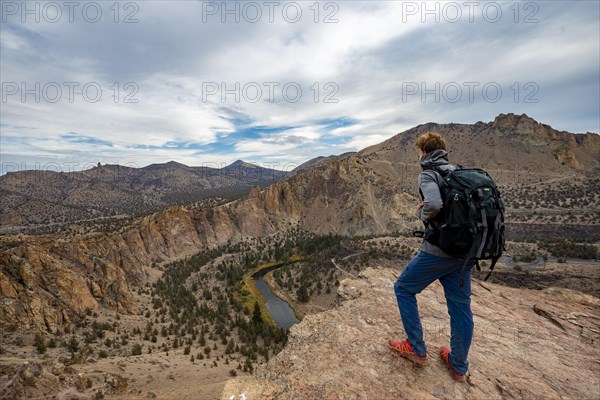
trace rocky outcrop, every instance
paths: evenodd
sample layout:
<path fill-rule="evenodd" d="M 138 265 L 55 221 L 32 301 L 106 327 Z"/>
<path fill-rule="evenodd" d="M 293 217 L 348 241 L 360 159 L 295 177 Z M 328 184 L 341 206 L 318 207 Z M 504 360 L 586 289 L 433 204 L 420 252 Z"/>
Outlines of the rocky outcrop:
<path fill-rule="evenodd" d="M 56 393 L 61 385 L 61 381 L 59 377 L 62 373 L 50 367 L 46 367 L 38 362 L 31 362 L 27 361 L 6 375 L 10 378 L 0 388 L 0 398 L 4 399 L 31 398 L 42 396 L 51 391 Z M 54 370 L 55 374 L 49 370 Z"/>
<path fill-rule="evenodd" d="M 59 362 L 46 360 L 44 361 L 26 361 L 19 365 L 12 366 L 2 371 L 7 376 L 0 386 L 0 399 L 58 399 L 87 400 L 97 398 L 104 398 L 104 394 L 115 395 L 122 395 L 126 393 L 129 379 L 116 374 L 105 373 L 100 376 L 93 374 L 78 373 L 73 366 L 66 366 Z"/>
<path fill-rule="evenodd" d="M 510 114 L 499 114 L 492 124 L 492 128 L 501 136 L 507 136 L 516 140 L 527 146 L 535 147 L 548 147 L 554 150 L 554 155 L 557 162 L 561 165 L 569 167 L 573 169 L 580 169 L 583 167 L 581 162 L 577 158 L 579 152 L 586 162 L 589 156 L 600 155 L 600 139 L 599 135 L 590 133 L 584 134 L 574 134 L 562 131 L 557 131 L 548 125 L 540 123 L 531 118 L 525 114 L 520 115 Z M 586 163 L 589 169 L 591 163 Z"/>
<path fill-rule="evenodd" d="M 189 211 L 180 206 L 138 220 L 134 225 L 114 234 L 99 234 L 71 239 L 39 237 L 21 237 L 19 241 L 13 242 L 11 248 L 0 253 L 0 293 L 2 300 L 0 307 L 0 321 L 55 332 L 62 326 L 70 323 L 73 318 L 89 309 L 94 310 L 102 306 L 126 312 L 135 312 L 137 308 L 131 293 L 132 287 L 144 283 L 146 279 L 146 269 L 154 260 L 175 258 L 195 248 L 202 247 L 210 239 L 206 236 L 201 239 Z"/>
<path fill-rule="evenodd" d="M 555 152 L 555 156 L 557 160 L 561 165 L 565 165 L 575 169 L 580 169 L 581 166 L 574 153 L 573 149 L 564 147 L 556 150 Z"/>
<path fill-rule="evenodd" d="M 222 396 L 222 400 L 237 399 L 243 394 L 247 399 L 483 399 L 558 399 L 563 398 L 596 399 L 600 390 L 600 351 L 597 344 L 600 339 L 600 301 L 594 297 L 563 289 L 549 289 L 543 292 L 509 288 L 473 280 L 472 308 L 474 315 L 475 333 L 469 357 L 470 365 L 467 382 L 462 384 L 453 381 L 436 351 L 440 346 L 449 344 L 449 321 L 442 287 L 436 282 L 417 296 L 430 358 L 430 366 L 418 367 L 392 353 L 385 345 L 388 338 L 405 339 L 393 291 L 393 283 L 400 271 L 369 268 L 356 279 L 342 281 L 338 291 L 340 302 L 336 308 L 307 317 L 291 329 L 288 344 L 278 355 L 257 369 L 252 377 L 240 377 L 228 382 Z"/>
<path fill-rule="evenodd" d="M 520 115 L 510 114 L 501 114 L 496 117 L 492 124 L 492 129 L 500 136 L 505 136 L 516 140 L 526 146 L 535 148 L 544 147 L 548 147 L 553 150 L 555 159 L 560 165 L 575 169 L 582 169 L 583 165 L 578 156 L 582 157 L 584 162 L 588 168 L 596 164 L 600 155 L 600 135 L 590 133 L 584 134 L 574 134 L 562 131 L 558 131 L 549 126 L 536 121 L 525 114 Z M 587 162 L 589 157 L 594 157 L 596 154 L 596 162 Z"/>

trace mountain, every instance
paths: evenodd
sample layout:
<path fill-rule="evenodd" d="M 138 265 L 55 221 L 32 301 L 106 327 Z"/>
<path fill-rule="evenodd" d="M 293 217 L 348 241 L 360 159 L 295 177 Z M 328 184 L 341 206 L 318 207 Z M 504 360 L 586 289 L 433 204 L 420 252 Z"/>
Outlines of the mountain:
<path fill-rule="evenodd" d="M 470 125 L 454 124 L 425 124 L 403 132 L 382 143 L 359 152 L 328 158 L 261 189 L 255 186 L 246 197 L 213 207 L 204 207 L 197 204 L 173 207 L 138 219 L 114 232 L 89 234 L 66 238 L 59 236 L 25 236 L 7 237 L 0 239 L 0 294 L 4 299 L 0 309 L 0 320 L 55 331 L 88 308 L 104 307 L 136 311 L 130 292 L 147 281 L 147 267 L 155 261 L 179 258 L 202 249 L 251 237 L 263 237 L 294 228 L 320 234 L 362 235 L 400 233 L 409 234 L 420 225 L 413 216 L 417 195 L 415 188 L 419 170 L 413 141 L 422 133 L 435 129 L 448 139 L 451 160 L 465 165 L 476 165 L 486 167 L 500 184 L 508 205 L 507 223 L 513 225 L 507 233 L 520 232 L 526 237 L 553 231 L 563 238 L 570 231 L 579 240 L 600 240 L 600 180 L 597 173 L 600 167 L 600 137 L 595 134 L 575 134 L 557 131 L 528 117 L 501 114 L 493 122 Z M 173 164 L 163 167 L 175 175 L 186 176 L 188 167 Z M 102 176 L 101 168 L 86 173 Z M 124 167 L 105 167 L 120 170 Z"/>
<path fill-rule="evenodd" d="M 48 171 L 24 171 L 9 173 L 0 177 L 0 195 L 3 200 L 0 209 L 0 233 L 10 233 L 27 232 L 35 228 L 41 228 L 115 216 L 136 216 L 177 204 L 189 203 L 212 196 L 223 197 L 237 197 L 247 193 L 250 188 L 270 184 L 286 176 L 286 172 L 262 167 L 239 160 L 225 168 L 191 167 L 173 161 L 163 164 L 153 164 L 143 168 L 134 168 L 116 165 L 99 165 L 86 171 L 63 173 Z"/>
<path fill-rule="evenodd" d="M 592 133 L 576 134 L 556 130 L 547 125 L 539 123 L 525 114 L 519 116 L 512 114 L 499 114 L 494 121 L 488 123 L 478 122 L 472 125 L 462 124 L 443 124 L 429 123 L 421 125 L 397 135 L 382 143 L 363 150 L 359 154 L 396 163 L 407 163 L 413 165 L 416 161 L 414 142 L 418 136 L 428 131 L 436 131 L 442 134 L 447 142 L 451 161 L 466 166 L 477 166 L 498 174 L 496 178 L 502 181 L 514 179 L 505 172 L 522 172 L 521 176 L 533 172 L 546 176 L 550 174 L 596 173 L 600 167 L 600 135 Z"/>
<path fill-rule="evenodd" d="M 346 235 L 387 233 L 412 229 L 411 220 L 418 197 L 416 179 L 419 172 L 418 157 L 414 144 L 418 136 L 429 131 L 437 131 L 446 138 L 451 162 L 465 166 L 475 166 L 486 169 L 499 183 L 513 221 L 547 223 L 551 225 L 570 224 L 600 224 L 599 193 L 600 187 L 600 135 L 559 132 L 524 115 L 501 114 L 489 123 L 479 122 L 473 125 L 427 123 L 398 134 L 381 143 L 358 152 L 313 160 L 300 167 L 286 179 L 251 195 L 270 205 L 270 209 L 278 210 L 282 207 L 289 207 L 295 211 L 291 213 L 276 213 L 277 217 L 289 218 L 309 231 L 321 233 L 337 233 Z"/>
<path fill-rule="evenodd" d="M 311 159 L 303 163 L 294 169 L 291 173 L 296 174 L 309 169 L 314 168 L 321 165 L 327 165 L 325 164 L 333 159 L 342 159 L 351 155 L 355 152 L 349 152 L 339 155 L 331 155 L 327 157 L 321 156 Z"/>
<path fill-rule="evenodd" d="M 466 384 L 458 384 L 452 380 L 445 365 L 437 354 L 439 347 L 450 345 L 449 321 L 442 287 L 437 281 L 418 295 L 419 309 L 423 319 L 424 337 L 428 345 L 429 366 L 418 367 L 391 352 L 386 345 L 388 338 L 405 339 L 392 286 L 400 271 L 396 269 L 368 268 L 355 278 L 343 280 L 338 289 L 339 303 L 332 309 L 308 316 L 291 328 L 287 346 L 268 363 L 259 366 L 252 376 L 238 377 L 226 383 L 221 399 L 240 398 L 272 400 L 311 399 L 556 399 L 564 398 L 595 399 L 600 391 L 600 351 L 598 346 L 600 323 L 598 319 L 599 299 L 570 290 L 552 288 L 541 291 L 509 288 L 488 283 L 474 282 L 472 298 L 475 332 L 469 355 L 469 374 Z"/>

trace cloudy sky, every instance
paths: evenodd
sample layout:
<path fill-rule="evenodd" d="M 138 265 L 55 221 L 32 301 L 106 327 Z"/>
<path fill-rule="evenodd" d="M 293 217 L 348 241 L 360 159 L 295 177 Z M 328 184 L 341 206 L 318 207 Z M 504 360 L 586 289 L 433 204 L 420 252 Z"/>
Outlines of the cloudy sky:
<path fill-rule="evenodd" d="M 174 160 L 189 165 L 224 166 L 238 159 L 287 170 L 313 157 L 359 150 L 421 123 L 438 122 L 472 123 L 492 120 L 498 113 L 524 113 L 557 129 L 575 132 L 599 132 L 600 86 L 600 1 L 566 1 L 452 2 L 368 1 L 226 2 L 176 1 L 84 2 L 1 1 L 0 50 L 1 97 L 0 138 L 1 172 L 35 168 L 59 170 L 86 169 L 98 162 L 137 166 Z"/>

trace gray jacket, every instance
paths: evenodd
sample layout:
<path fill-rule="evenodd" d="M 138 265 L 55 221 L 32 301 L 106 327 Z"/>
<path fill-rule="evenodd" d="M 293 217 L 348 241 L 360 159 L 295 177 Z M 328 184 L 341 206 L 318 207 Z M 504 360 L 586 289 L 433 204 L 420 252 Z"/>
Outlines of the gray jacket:
<path fill-rule="evenodd" d="M 424 222 L 432 222 L 443 207 L 443 201 L 441 195 L 440 188 L 443 183 L 443 177 L 436 171 L 443 172 L 455 170 L 456 167 L 448 162 L 448 156 L 446 150 L 435 150 L 428 153 L 420 160 L 420 164 L 423 169 L 418 178 L 419 188 L 423 196 L 423 206 L 417 211 L 417 217 Z M 427 253 L 442 257 L 453 258 L 444 252 L 438 247 L 424 240 L 421 246 L 420 250 Z"/>

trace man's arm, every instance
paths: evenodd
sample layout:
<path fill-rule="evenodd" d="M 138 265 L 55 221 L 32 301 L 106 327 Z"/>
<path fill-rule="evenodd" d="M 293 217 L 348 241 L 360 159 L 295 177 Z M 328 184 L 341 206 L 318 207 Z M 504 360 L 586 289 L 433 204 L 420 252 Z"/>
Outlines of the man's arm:
<path fill-rule="evenodd" d="M 442 209 L 443 203 L 441 196 L 440 190 L 433 171 L 424 171 L 419 176 L 419 187 L 423 195 L 423 206 L 417 210 L 417 217 L 423 221 L 429 221 L 435 217 L 440 211 Z"/>

